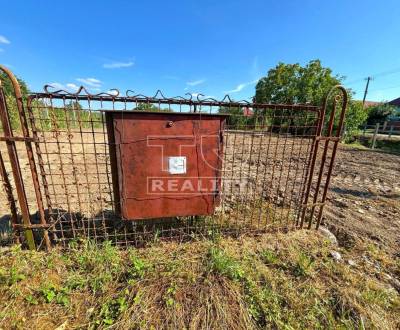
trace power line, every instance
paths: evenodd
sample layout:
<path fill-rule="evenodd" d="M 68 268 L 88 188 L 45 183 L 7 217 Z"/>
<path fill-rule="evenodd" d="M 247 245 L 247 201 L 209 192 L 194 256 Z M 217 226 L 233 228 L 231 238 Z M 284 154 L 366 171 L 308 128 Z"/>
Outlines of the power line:
<path fill-rule="evenodd" d="M 359 79 L 353 80 L 349 82 L 344 82 L 345 85 L 350 85 L 354 84 L 358 82 L 364 81 L 365 79 L 366 78 L 361 78 Z"/>
<path fill-rule="evenodd" d="M 385 71 L 384 71 L 370 75 L 368 76 L 372 78 L 382 77 L 393 74 L 400 73 L 400 67 L 389 70 Z M 351 85 L 355 83 L 360 82 L 366 79 L 367 78 L 361 78 L 353 80 L 352 80 L 349 82 L 344 82 L 345 85 Z"/>
<path fill-rule="evenodd" d="M 372 77 L 376 78 L 377 77 L 388 76 L 386 75 L 394 74 L 400 72 L 400 68 L 395 68 L 397 69 L 391 69 L 393 70 L 386 71 L 372 75 Z"/>
<path fill-rule="evenodd" d="M 370 90 L 370 92 L 375 91 L 379 91 L 391 89 L 398 88 L 400 88 L 400 85 L 394 85 L 396 86 L 392 86 L 378 89 L 374 89 Z"/>

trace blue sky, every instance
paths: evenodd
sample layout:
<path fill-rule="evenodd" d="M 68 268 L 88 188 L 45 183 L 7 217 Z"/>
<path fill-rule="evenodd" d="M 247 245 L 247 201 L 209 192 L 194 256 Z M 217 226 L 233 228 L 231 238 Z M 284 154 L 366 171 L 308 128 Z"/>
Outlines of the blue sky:
<path fill-rule="evenodd" d="M 183 95 L 188 92 L 221 98 L 228 92 L 235 99 L 247 99 L 254 95 L 255 82 L 279 62 L 306 64 L 309 60 L 319 58 L 325 66 L 331 67 L 335 73 L 346 76 L 346 80 L 356 93 L 356 98 L 362 98 L 366 77 L 372 75 L 375 79 L 371 82 L 368 100 L 390 100 L 400 96 L 400 1 L 353 0 L 319 1 L 139 1 L 21 1 L 4 1 L 1 5 L 0 36 L 0 63 L 7 65 L 27 82 L 32 91 L 40 91 L 45 83 L 53 83 L 73 89 L 78 85 L 85 84 L 92 92 L 105 91 L 116 87 L 122 90 L 130 89 L 148 95 L 153 95 L 157 89 L 162 89 L 167 96 Z"/>

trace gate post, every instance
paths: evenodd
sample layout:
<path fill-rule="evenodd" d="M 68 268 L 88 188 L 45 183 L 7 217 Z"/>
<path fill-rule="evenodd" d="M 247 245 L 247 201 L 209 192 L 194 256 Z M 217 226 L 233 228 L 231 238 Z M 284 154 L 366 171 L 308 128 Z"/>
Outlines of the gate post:
<path fill-rule="evenodd" d="M 13 174 L 14 180 L 23 220 L 24 225 L 29 227 L 31 225 L 29 209 L 25 190 L 19 161 L 16 148 L 15 142 L 16 141 L 12 139 L 13 135 L 11 125 L 9 118 L 8 113 L 5 97 L 2 86 L 0 84 L 0 119 L 1 121 L 8 152 Z M 32 230 L 30 229 L 25 230 L 25 235 L 29 249 L 35 249 L 35 244 Z"/>
<path fill-rule="evenodd" d="M 379 131 L 380 125 L 381 124 L 377 123 L 376 124 L 372 140 L 372 143 L 371 148 L 374 149 L 375 149 L 377 137 Z"/>
<path fill-rule="evenodd" d="M 312 183 L 316 160 L 318 152 L 319 143 L 322 130 L 324 123 L 325 116 L 326 110 L 326 105 L 324 102 L 324 105 L 320 111 L 319 114 L 316 133 L 313 142 L 310 154 L 309 161 L 309 166 L 307 170 L 307 174 L 305 178 L 305 191 L 303 190 L 302 199 L 304 196 L 304 201 L 302 200 L 303 204 L 301 206 L 302 211 L 299 215 L 297 219 L 296 224 L 299 228 L 303 228 L 308 206 L 308 200 L 310 195 Z M 300 223 L 298 222 L 300 217 Z"/>
<path fill-rule="evenodd" d="M 7 199 L 9 204 L 11 215 L 11 223 L 12 225 L 16 225 L 18 223 L 18 219 L 17 210 L 14 197 L 12 191 L 12 187 L 7 173 L 2 155 L 0 150 L 0 175 L 3 181 L 4 189 L 7 196 Z M 15 238 L 18 243 L 20 238 L 16 235 L 14 235 L 14 239 Z"/>
<path fill-rule="evenodd" d="M 331 176 L 339 142 L 342 135 L 343 128 L 346 110 L 347 110 L 348 96 L 346 89 L 342 86 L 335 86 L 334 89 L 339 89 L 342 94 L 341 112 L 340 113 L 338 125 L 336 129 L 336 135 L 332 135 L 333 126 L 336 110 L 336 105 L 340 98 L 338 94 L 334 100 L 334 106 L 332 110 L 333 114 L 328 125 L 328 130 L 326 138 L 325 151 L 327 151 L 328 147 L 330 141 L 333 141 L 333 147 L 325 184 L 321 202 L 319 205 L 319 212 L 317 217 L 316 226 L 316 230 L 319 227 L 322 217 L 327 195 L 328 189 L 330 182 Z M 321 176 L 323 169 L 323 163 L 321 166 Z M 318 185 L 316 194 L 318 195 L 318 191 L 320 187 Z M 311 227 L 312 217 L 310 220 L 309 227 Z M 328 93 L 327 98 L 328 100 L 329 95 Z"/>
<path fill-rule="evenodd" d="M 303 211 L 301 216 L 300 227 L 302 227 L 306 216 L 307 208 L 311 206 L 311 210 L 308 222 L 308 229 L 311 228 L 316 206 L 319 207 L 319 212 L 317 217 L 316 230 L 319 227 L 325 205 L 328 189 L 339 142 L 342 134 L 344 122 L 344 118 L 347 107 L 347 103 L 348 97 L 346 89 L 342 85 L 337 85 L 331 89 L 325 98 L 319 125 L 315 139 L 311 165 L 308 176 L 306 193 L 304 198 Z M 324 121 L 329 99 L 332 93 L 336 89 L 340 90 L 342 97 L 341 111 L 337 128 L 336 135 L 332 135 L 332 133 L 334 126 L 337 104 L 340 98 L 340 95 L 336 95 L 333 100 L 333 107 L 329 117 L 326 135 L 323 135 Z M 310 206 L 308 204 L 318 152 L 319 142 L 323 140 L 325 141 L 316 187 L 313 201 Z M 329 144 L 331 141 L 334 143 L 330 160 L 322 197 L 321 202 L 317 203 L 327 156 Z"/>
<path fill-rule="evenodd" d="M 0 115 L 6 140 L 8 150 L 17 192 L 23 218 L 23 229 L 26 233 L 27 241 L 30 249 L 35 249 L 35 244 L 32 230 L 33 226 L 30 221 L 30 216 L 28 203 L 23 181 L 15 143 L 15 137 L 13 140 L 13 130 L 11 126 L 9 114 L 3 89 L 0 87 Z M 0 64 L 0 71 L 2 71 L 7 75 L 11 82 L 13 87 L 20 122 L 23 136 L 20 140 L 25 142 L 29 165 L 31 171 L 36 200 L 38 208 L 41 224 L 44 229 L 44 241 L 47 248 L 50 249 L 50 242 L 47 229 L 47 225 L 45 217 L 43 202 L 35 162 L 32 145 L 27 121 L 23 106 L 23 100 L 21 90 L 17 80 L 10 70 Z"/>

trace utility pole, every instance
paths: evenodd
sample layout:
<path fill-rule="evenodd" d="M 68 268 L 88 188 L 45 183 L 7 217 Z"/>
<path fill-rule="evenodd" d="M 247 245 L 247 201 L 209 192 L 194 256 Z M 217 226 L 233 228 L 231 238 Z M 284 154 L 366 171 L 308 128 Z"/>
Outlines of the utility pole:
<path fill-rule="evenodd" d="M 365 103 L 365 102 L 368 90 L 370 80 L 372 80 L 372 78 L 371 77 L 367 77 L 367 81 L 364 94 L 362 105 L 364 109 Z"/>

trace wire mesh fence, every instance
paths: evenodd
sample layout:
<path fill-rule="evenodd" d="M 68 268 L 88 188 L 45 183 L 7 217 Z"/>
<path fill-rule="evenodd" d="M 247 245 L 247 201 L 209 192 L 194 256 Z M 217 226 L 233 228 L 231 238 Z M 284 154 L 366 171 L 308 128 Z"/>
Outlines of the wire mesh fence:
<path fill-rule="evenodd" d="M 22 111 L 26 118 L 26 129 L 17 152 L 19 165 L 25 161 L 23 184 L 30 215 L 27 221 L 19 211 L 9 213 L 18 213 L 12 220 L 15 235 L 23 241 L 30 240 L 26 233 L 32 232 L 37 247 L 55 244 L 66 245 L 69 241 L 87 237 L 97 242 L 110 240 L 119 245 L 143 245 L 152 240 L 169 238 L 184 240 L 203 235 L 213 235 L 217 232 L 235 234 L 318 225 L 321 219 L 330 177 L 343 122 L 346 94 L 339 88 L 341 98 L 335 97 L 330 111 L 328 106 L 263 104 L 233 101 L 227 97 L 221 101 L 200 96 L 185 98 L 179 97 L 167 98 L 160 91 L 153 97 L 134 95 L 129 90 L 124 97 L 116 93 L 91 95 L 81 88 L 78 92 L 73 94 L 63 91 L 50 91 L 47 86 L 44 93 L 31 94 Z M 118 147 L 116 141 L 110 141 L 110 128 L 107 124 L 107 116 L 109 112 L 134 113 L 163 113 L 166 118 L 176 113 L 196 115 L 201 132 L 206 116 L 227 114 L 224 124 L 217 135 L 222 146 L 219 173 L 220 185 L 214 207 L 210 214 L 200 215 L 160 217 L 156 219 L 127 219 L 120 215 L 120 201 L 114 192 L 118 185 L 113 160 L 113 148 Z M 3 182 L 14 192 L 17 175 L 9 168 L 4 171 Z M 5 134 L 3 140 L 8 146 L 19 144 L 15 137 Z M 15 174 L 8 185 L 5 181 L 7 172 Z M 129 142 L 128 148 L 137 148 L 136 142 Z M 342 108 L 336 115 L 334 110 L 339 104 Z M 4 144 L 0 150 L 4 156 L 6 150 Z M 7 113 L 5 103 L 1 113 Z M 14 200 L 13 195 L 8 193 L 9 200 Z"/>

